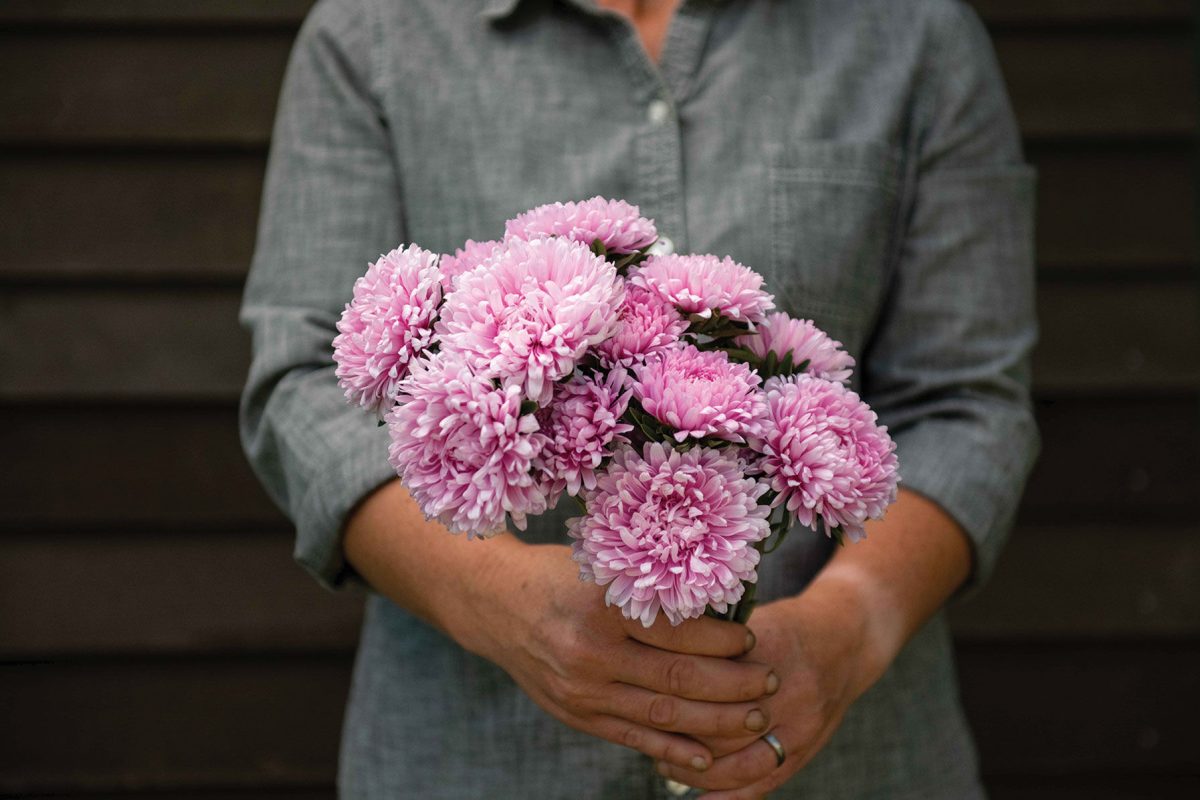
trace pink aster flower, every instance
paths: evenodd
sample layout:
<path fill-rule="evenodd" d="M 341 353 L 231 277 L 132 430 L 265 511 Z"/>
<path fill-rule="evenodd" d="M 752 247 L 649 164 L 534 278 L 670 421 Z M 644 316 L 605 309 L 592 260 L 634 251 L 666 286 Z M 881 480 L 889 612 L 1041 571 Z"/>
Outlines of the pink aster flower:
<path fill-rule="evenodd" d="M 630 392 L 625 386 L 627 375 L 623 370 L 614 370 L 604 377 L 577 376 L 556 386 L 551 404 L 538 412 L 538 419 L 548 439 L 537 463 L 550 485 L 549 495 L 556 498 L 565 488 L 571 496 L 578 494 L 581 488 L 593 489 L 596 485 L 596 471 L 618 444 L 629 444 L 624 435 L 633 428 L 619 420 L 627 408 Z"/>
<path fill-rule="evenodd" d="M 794 366 L 808 360 L 808 365 L 803 373 L 828 380 L 843 383 L 849 380 L 855 360 L 841 348 L 841 343 L 834 340 L 809 320 L 795 319 L 780 311 L 769 315 L 753 334 L 737 337 L 734 343 L 745 348 L 760 358 L 765 358 L 768 352 L 774 352 L 781 361 L 788 353 L 792 353 Z"/>
<path fill-rule="evenodd" d="M 597 196 L 582 202 L 554 203 L 537 207 L 514 218 L 506 223 L 506 236 L 526 240 L 551 236 L 564 237 L 591 247 L 595 240 L 601 241 L 608 253 L 629 254 L 648 246 L 657 240 L 657 232 L 653 221 L 642 217 L 638 208 L 621 200 L 610 200 Z"/>
<path fill-rule="evenodd" d="M 436 255 L 415 246 L 398 248 L 380 257 L 354 285 L 352 301 L 346 306 L 336 327 L 339 332 L 333 341 L 336 375 L 349 401 L 382 415 L 392 403 L 398 386 L 413 359 L 432 343 L 434 325 L 442 294 Z"/>
<path fill-rule="evenodd" d="M 828 528 L 839 528 L 853 541 L 863 538 L 865 520 L 881 518 L 887 506 L 896 499 L 898 476 L 894 443 L 869 406 L 842 384 L 799 374 L 788 379 L 767 382 L 767 413 L 761 437 L 751 440 L 751 447 L 762 454 L 759 465 L 772 489 L 778 494 L 775 505 L 783 503 L 799 522 L 814 529 L 818 515 Z"/>
<path fill-rule="evenodd" d="M 665 350 L 677 347 L 683 334 L 687 328 L 687 322 L 677 309 L 657 294 L 645 288 L 627 285 L 625 298 L 619 310 L 619 324 L 615 333 L 596 347 L 596 352 L 601 362 L 608 367 L 629 367 Z"/>
<path fill-rule="evenodd" d="M 769 536 L 769 507 L 758 502 L 767 487 L 744 474 L 746 465 L 726 452 L 700 447 L 681 453 L 659 443 L 648 443 L 641 454 L 629 448 L 620 449 L 587 497 L 588 514 L 568 521 L 575 559 L 580 565 L 581 577 L 607 587 L 606 604 L 618 606 L 626 617 L 650 627 L 661 610 L 674 625 L 703 614 L 707 605 L 722 613 L 742 598 L 745 582 L 754 582 L 760 554 L 753 545 Z"/>
<path fill-rule="evenodd" d="M 462 362 L 443 352 L 414 361 L 409 375 L 401 385 L 399 401 L 387 418 L 391 439 L 389 460 L 427 516 L 438 520 L 454 532 L 465 532 L 470 536 L 492 536 L 504 527 L 506 514 L 511 515 L 517 527 L 524 528 L 526 515 L 545 512 L 546 498 L 532 468 L 546 441 L 533 414 L 521 414 L 523 398 L 519 387 L 497 388 L 492 380 L 476 374 Z"/>
<path fill-rule="evenodd" d="M 500 245 L 498 241 L 477 242 L 473 240 L 468 240 L 452 255 L 444 255 L 440 257 L 439 268 L 442 276 L 444 292 L 450 292 L 459 276 L 470 271 L 494 254 Z"/>
<path fill-rule="evenodd" d="M 678 349 L 666 351 L 634 369 L 637 379 L 633 386 L 633 394 L 647 413 L 676 431 L 674 438 L 681 442 L 690 436 L 695 438 L 714 437 L 737 443 L 745 442 L 744 437 L 757 433 L 765 407 L 759 376 L 746 365 L 730 361 L 725 353 L 718 351 L 700 351 L 689 344 Z"/>
<path fill-rule="evenodd" d="M 509 240 L 487 261 L 487 269 L 476 269 L 461 276 L 442 309 L 438 330 L 444 348 L 457 353 L 478 373 L 524 389 L 529 399 L 545 405 L 551 399 L 554 383 L 569 374 L 588 348 L 606 339 L 614 331 L 624 288 L 612 264 L 594 254 L 584 245 L 560 238 L 529 241 Z"/>
<path fill-rule="evenodd" d="M 774 307 L 773 296 L 762 289 L 763 279 L 761 275 L 728 257 L 721 259 L 712 255 L 685 255 L 669 254 L 651 257 L 631 274 L 630 281 L 635 285 L 651 289 L 685 313 L 708 316 L 714 312 L 728 319 L 755 324 L 762 321 L 766 313 Z"/>

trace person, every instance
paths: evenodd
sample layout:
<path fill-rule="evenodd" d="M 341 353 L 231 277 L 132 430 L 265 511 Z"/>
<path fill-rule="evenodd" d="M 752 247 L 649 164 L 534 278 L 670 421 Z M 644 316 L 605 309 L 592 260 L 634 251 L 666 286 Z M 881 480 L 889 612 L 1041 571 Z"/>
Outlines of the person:
<path fill-rule="evenodd" d="M 662 775 L 716 798 L 982 798 L 974 746 L 959 704 L 944 604 L 984 582 L 1000 549 L 1038 445 L 1028 397 L 1028 357 L 1036 335 L 1032 298 L 1032 170 L 1024 164 L 1011 109 L 985 32 L 972 10 L 956 0 L 320 0 L 307 18 L 293 50 L 277 113 L 254 261 L 245 292 L 243 321 L 253 333 L 254 356 L 241 407 L 245 449 L 267 489 L 296 522 L 296 558 L 326 587 L 365 584 L 370 590 L 343 733 L 338 788 L 351 798 L 629 798 L 670 796 Z M 579 581 L 565 541 L 565 506 L 536 519 L 524 533 L 470 542 L 425 520 L 387 465 L 387 430 L 342 398 L 330 356 L 335 323 L 367 261 L 405 241 L 439 252 L 501 235 L 504 220 L 536 204 L 599 195 L 636 202 L 677 251 L 729 255 L 761 272 L 784 312 L 814 320 L 858 359 L 857 386 L 896 440 L 902 484 L 899 500 L 862 542 L 841 548 L 800 528 L 760 568 L 759 607 L 747 627 L 709 619 L 643 629 L 604 605 L 602 589 Z"/>

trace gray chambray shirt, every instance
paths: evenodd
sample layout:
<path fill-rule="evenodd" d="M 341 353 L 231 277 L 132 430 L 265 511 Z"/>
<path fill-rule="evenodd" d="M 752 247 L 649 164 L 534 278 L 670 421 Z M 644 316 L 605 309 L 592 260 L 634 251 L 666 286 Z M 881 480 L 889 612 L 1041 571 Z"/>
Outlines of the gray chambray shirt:
<path fill-rule="evenodd" d="M 811 319 L 843 343 L 859 362 L 858 387 L 896 438 L 903 486 L 934 499 L 968 532 L 974 549 L 973 586 L 986 578 L 1004 538 L 1038 445 L 1028 400 L 1028 355 L 1035 339 L 1032 237 L 1033 174 L 1023 161 L 1009 103 L 986 35 L 972 11 L 956 0 L 685 0 L 672 22 L 659 66 L 650 61 L 629 22 L 582 0 L 321 0 L 299 33 L 280 101 L 243 321 L 253 333 L 254 359 L 242 402 L 245 449 L 269 491 L 296 523 L 296 558 L 324 585 L 337 586 L 352 578 L 338 543 L 346 515 L 367 492 L 393 477 L 386 460 L 386 434 L 367 413 L 346 404 L 334 376 L 331 339 L 354 280 L 377 255 L 407 241 L 438 251 L 501 235 L 505 219 L 536 204 L 601 195 L 637 203 L 680 251 L 729 255 L 764 274 L 781 310 Z M 569 729 L 542 712 L 505 675 L 377 595 L 370 595 L 343 736 L 340 790 L 348 798 L 642 798 L 665 796 L 648 758 Z M 973 798 L 982 796 L 973 746 L 960 709 L 946 621 L 939 614 L 911 641 L 884 678 L 854 705 L 835 737 L 799 775 L 772 796 L 788 798 Z M 800 529 L 762 565 L 760 597 L 798 593 L 829 558 L 830 543 Z M 565 541 L 562 511 L 538 518 L 522 536 L 531 541 Z"/>

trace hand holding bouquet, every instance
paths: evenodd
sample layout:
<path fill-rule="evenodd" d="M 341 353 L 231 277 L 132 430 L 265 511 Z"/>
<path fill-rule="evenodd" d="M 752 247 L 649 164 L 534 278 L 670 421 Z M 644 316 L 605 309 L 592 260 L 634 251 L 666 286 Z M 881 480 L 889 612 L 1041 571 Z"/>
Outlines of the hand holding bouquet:
<path fill-rule="evenodd" d="M 750 614 L 760 556 L 778 546 L 795 522 L 851 541 L 895 499 L 898 478 L 893 443 L 868 406 L 846 386 L 854 360 L 814 324 L 776 312 L 759 274 L 727 257 L 654 253 L 657 229 L 626 202 L 597 199 L 542 206 L 508 221 L 502 240 L 467 243 L 453 255 L 438 256 L 413 245 L 381 256 L 356 283 L 333 342 L 338 377 L 350 400 L 379 414 L 391 436 L 389 460 L 425 513 L 455 532 L 485 538 L 554 507 L 564 494 L 575 498 L 584 511 L 568 523 L 581 576 L 607 588 L 606 601 L 649 628 L 661 611 L 674 625 L 705 614 L 743 622 Z"/>

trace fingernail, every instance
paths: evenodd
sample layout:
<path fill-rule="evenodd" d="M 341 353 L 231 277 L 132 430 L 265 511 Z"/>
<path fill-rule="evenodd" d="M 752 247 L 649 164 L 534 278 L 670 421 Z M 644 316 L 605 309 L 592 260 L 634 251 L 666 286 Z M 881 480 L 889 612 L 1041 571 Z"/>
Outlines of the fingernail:
<path fill-rule="evenodd" d="M 669 765 L 664 761 L 658 761 L 656 764 L 656 771 L 661 775 L 665 777 L 669 777 Z"/>
<path fill-rule="evenodd" d="M 745 720 L 745 726 L 748 730 L 755 731 L 759 731 L 765 729 L 766 725 L 766 716 L 759 710 L 754 708 L 747 716 Z"/>
<path fill-rule="evenodd" d="M 766 695 L 772 695 L 778 691 L 781 682 L 775 672 L 770 672 L 766 680 Z"/>
<path fill-rule="evenodd" d="M 752 631 L 748 630 L 747 631 L 745 642 L 745 652 L 750 652 L 756 645 L 756 639 L 755 635 Z"/>
<path fill-rule="evenodd" d="M 691 763 L 692 768 L 697 771 L 705 771 L 708 767 L 708 762 L 702 757 L 696 756 L 692 758 Z"/>

